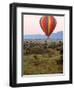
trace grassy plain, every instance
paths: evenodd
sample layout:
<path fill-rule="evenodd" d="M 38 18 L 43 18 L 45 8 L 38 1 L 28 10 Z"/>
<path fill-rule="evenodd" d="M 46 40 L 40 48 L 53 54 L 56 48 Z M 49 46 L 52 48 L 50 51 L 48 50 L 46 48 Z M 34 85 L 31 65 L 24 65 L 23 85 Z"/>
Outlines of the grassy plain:
<path fill-rule="evenodd" d="M 52 74 L 63 73 L 63 42 L 61 41 L 48 41 L 44 40 L 46 41 L 35 40 L 31 41 L 33 40 L 30 41 L 26 40 L 25 42 L 24 40 L 23 47 L 23 74 L 26 75 L 45 74 Z"/>

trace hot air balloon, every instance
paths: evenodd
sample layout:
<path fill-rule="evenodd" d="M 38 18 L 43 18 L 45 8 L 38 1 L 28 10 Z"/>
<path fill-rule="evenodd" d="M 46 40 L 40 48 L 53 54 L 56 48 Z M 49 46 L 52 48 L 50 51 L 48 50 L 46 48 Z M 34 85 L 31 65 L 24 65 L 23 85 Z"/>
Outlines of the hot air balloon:
<path fill-rule="evenodd" d="M 54 30 L 56 26 L 56 19 L 52 16 L 42 16 L 40 20 L 40 25 L 43 31 L 48 38 Z"/>

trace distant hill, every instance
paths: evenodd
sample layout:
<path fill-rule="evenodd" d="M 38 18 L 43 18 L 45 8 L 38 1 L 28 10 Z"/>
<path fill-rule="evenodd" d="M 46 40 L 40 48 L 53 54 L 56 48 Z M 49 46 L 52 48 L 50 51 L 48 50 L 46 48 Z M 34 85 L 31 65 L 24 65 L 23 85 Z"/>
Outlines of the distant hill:
<path fill-rule="evenodd" d="M 50 38 L 54 40 L 63 40 L 63 32 L 62 31 L 55 33 L 51 34 Z"/>
<path fill-rule="evenodd" d="M 47 36 L 38 34 L 34 35 L 26 35 L 25 34 L 24 39 L 31 40 L 46 40 L 47 38 Z M 51 34 L 49 38 L 49 39 L 54 40 L 63 40 L 63 32 L 61 30 L 60 32 L 54 33 Z"/>

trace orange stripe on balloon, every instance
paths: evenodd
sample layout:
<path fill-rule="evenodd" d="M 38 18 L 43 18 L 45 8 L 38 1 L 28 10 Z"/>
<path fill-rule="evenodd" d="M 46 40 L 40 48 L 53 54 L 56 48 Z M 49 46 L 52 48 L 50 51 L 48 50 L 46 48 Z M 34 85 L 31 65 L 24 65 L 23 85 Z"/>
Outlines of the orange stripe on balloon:
<path fill-rule="evenodd" d="M 54 17 L 52 15 L 50 18 L 51 23 L 50 21 L 50 27 L 51 25 L 50 30 L 50 34 L 54 29 Z"/>
<path fill-rule="evenodd" d="M 50 16 L 48 16 L 48 36 L 50 32 Z"/>

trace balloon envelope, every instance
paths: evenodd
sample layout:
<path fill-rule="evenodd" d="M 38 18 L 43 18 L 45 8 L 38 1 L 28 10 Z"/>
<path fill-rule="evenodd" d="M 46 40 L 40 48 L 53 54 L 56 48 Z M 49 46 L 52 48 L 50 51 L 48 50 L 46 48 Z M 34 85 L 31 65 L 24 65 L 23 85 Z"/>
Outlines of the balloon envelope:
<path fill-rule="evenodd" d="M 40 21 L 40 25 L 42 29 L 45 34 L 45 35 L 49 37 L 50 35 L 54 30 L 56 25 L 56 21 L 54 17 L 52 16 L 45 16 L 41 17 Z"/>

